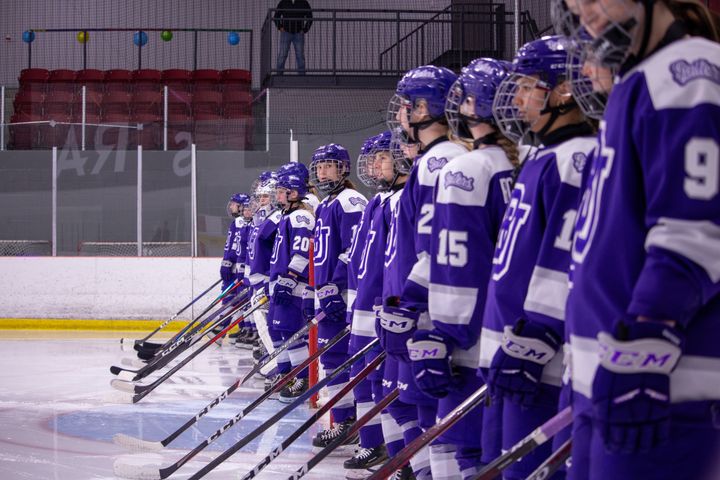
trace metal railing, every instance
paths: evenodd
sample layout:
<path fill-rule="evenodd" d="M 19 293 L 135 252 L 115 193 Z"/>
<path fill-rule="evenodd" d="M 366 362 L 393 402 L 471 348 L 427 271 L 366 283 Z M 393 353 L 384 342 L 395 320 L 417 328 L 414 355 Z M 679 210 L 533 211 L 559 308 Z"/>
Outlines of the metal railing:
<path fill-rule="evenodd" d="M 415 66 L 432 63 L 458 69 L 474 58 L 481 56 L 510 59 L 514 53 L 514 34 L 523 39 L 533 32 L 532 18 L 524 11 L 516 23 L 514 11 L 508 11 L 503 3 L 488 2 L 479 4 L 456 4 L 440 10 L 313 9 L 312 27 L 304 36 L 305 72 L 299 70 L 292 46 L 284 64 L 278 58 L 280 35 L 274 17 L 279 10 L 269 9 L 261 31 L 260 48 L 260 78 L 264 83 L 272 76 L 289 74 L 294 75 L 302 74 L 320 76 L 397 76 Z"/>

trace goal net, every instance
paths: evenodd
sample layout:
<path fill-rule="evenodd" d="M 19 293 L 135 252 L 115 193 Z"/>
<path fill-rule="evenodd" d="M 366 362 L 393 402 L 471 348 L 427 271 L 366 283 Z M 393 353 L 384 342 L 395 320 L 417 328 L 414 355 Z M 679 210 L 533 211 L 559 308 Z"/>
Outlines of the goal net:
<path fill-rule="evenodd" d="M 0 256 L 51 256 L 51 242 L 43 240 L 0 240 Z"/>
<path fill-rule="evenodd" d="M 80 256 L 138 256 L 138 246 L 137 242 L 80 242 L 78 250 Z M 142 242 L 142 256 L 168 257 L 191 256 L 191 242 Z"/>

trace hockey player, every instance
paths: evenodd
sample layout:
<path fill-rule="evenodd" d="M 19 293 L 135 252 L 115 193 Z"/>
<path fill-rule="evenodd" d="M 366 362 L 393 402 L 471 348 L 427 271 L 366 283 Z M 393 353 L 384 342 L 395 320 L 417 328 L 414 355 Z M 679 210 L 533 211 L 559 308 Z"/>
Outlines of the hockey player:
<path fill-rule="evenodd" d="M 277 228 L 272 257 L 270 261 L 269 288 L 271 296 L 272 330 L 280 332 L 282 342 L 286 341 L 304 325 L 304 319 L 302 313 L 302 296 L 308 284 L 309 254 L 310 242 L 315 224 L 314 214 L 311 207 L 303 201 L 306 190 L 306 179 L 292 173 L 286 173 L 278 176 L 276 198 L 282 212 L 282 216 Z M 281 375 L 286 375 L 292 368 L 300 364 L 308 358 L 308 344 L 306 337 L 287 348 L 287 361 L 278 361 L 278 370 Z M 288 404 L 304 393 L 308 387 L 308 372 L 306 368 L 287 384 L 280 393 L 279 400 Z"/>
<path fill-rule="evenodd" d="M 246 278 L 253 289 L 253 305 L 264 296 L 268 296 L 270 261 L 272 254 L 277 227 L 281 215 L 275 204 L 276 176 L 274 172 L 262 172 L 255 182 L 253 188 L 253 201 L 257 204 L 252 226 L 248 239 L 248 261 L 246 265 Z M 257 309 L 253 314 L 258 334 L 267 352 L 274 352 L 273 342 L 279 344 L 281 338 L 279 334 L 273 339 L 270 333 L 268 321 L 269 305 Z M 286 351 L 274 361 L 269 363 L 261 372 L 266 375 L 270 373 L 278 363 L 286 359 Z M 278 377 L 267 378 L 266 387 L 270 386 L 273 380 L 277 381 Z"/>
<path fill-rule="evenodd" d="M 447 99 L 446 114 L 453 138 L 472 144 L 473 151 L 457 156 L 440 170 L 436 188 L 430 252 L 429 312 L 432 322 L 431 330 L 418 329 L 407 343 L 417 386 L 427 395 L 439 399 L 437 417 L 443 417 L 484 384 L 475 374 L 478 367 L 480 337 L 486 290 L 491 272 L 494 247 L 511 190 L 512 172 L 518 161 L 517 147 L 498 131 L 492 113 L 492 105 L 496 90 L 507 74 L 510 63 L 481 57 L 465 68 L 453 86 Z M 441 437 L 442 441 L 456 446 L 456 458 L 463 478 L 473 478 L 481 464 L 481 437 L 478 430 L 482 424 L 483 408 L 475 408 Z"/>
<path fill-rule="evenodd" d="M 570 82 L 566 79 L 568 58 L 565 38 L 550 36 L 526 43 L 516 54 L 510 74 L 498 88 L 493 105 L 495 119 L 504 134 L 520 140 L 532 132 L 542 145 L 524 159 L 514 185 L 496 246 L 484 314 L 480 353 L 480 367 L 493 399 L 501 398 L 502 415 L 498 408 L 485 411 L 484 425 L 496 425 L 501 417 L 502 449 L 508 449 L 557 412 L 562 373 L 565 301 L 567 297 L 572 227 L 579 199 L 579 190 L 583 168 L 596 143 L 592 128 L 572 97 Z M 547 443 L 505 470 L 504 479 L 525 479 L 552 451 Z M 492 437 L 499 433 L 496 428 L 483 431 L 484 443 L 493 447 Z"/>
<path fill-rule="evenodd" d="M 232 270 L 235 272 L 234 279 L 241 283 L 244 278 L 245 268 L 245 264 L 247 260 L 247 240 L 252 219 L 252 212 L 250 198 L 247 194 L 235 194 L 235 200 L 240 204 L 239 215 L 234 219 L 235 227 L 235 239 L 232 243 L 231 248 L 235 249 L 235 264 Z M 243 340 L 253 338 L 254 323 L 249 318 L 243 321 L 238 332 L 229 335 L 230 339 L 235 340 L 237 346 L 243 345 Z M 234 315 L 241 315 L 240 312 Z"/>
<path fill-rule="evenodd" d="M 572 248 L 573 282 L 567 305 L 567 325 L 571 350 L 574 421 L 571 478 L 592 480 L 602 478 L 703 479 L 720 478 L 720 472 L 709 470 L 716 461 L 719 442 L 720 354 L 715 342 L 720 336 L 719 272 L 718 267 L 720 208 L 720 72 L 720 51 L 717 22 L 699 1 L 664 1 L 603 0 L 596 2 L 572 2 L 593 39 L 595 53 L 605 65 L 620 69 L 600 126 L 600 153 L 592 163 L 588 185 L 580 205 Z"/>
<path fill-rule="evenodd" d="M 350 171 L 350 159 L 347 151 L 343 146 L 331 143 L 315 149 L 310 166 L 310 181 L 324 196 L 317 209 L 314 242 L 314 259 L 315 301 L 316 314 L 322 311 L 326 316 L 318 325 L 318 345 L 325 343 L 347 326 L 347 263 L 353 232 L 359 223 L 367 202 L 366 198 L 356 190 L 348 178 Z M 313 447 L 324 448 L 339 434 L 351 426 L 355 419 L 353 398 L 348 395 L 331 410 L 337 426 L 320 432 L 313 441 Z M 329 373 L 337 367 L 347 358 L 348 340 L 343 340 L 323 354 L 321 360 L 324 369 Z M 350 375 L 346 373 L 335 378 L 328 386 L 328 391 L 333 397 L 347 382 Z"/>
<path fill-rule="evenodd" d="M 391 130 L 402 128 L 411 140 L 420 143 L 420 154 L 414 164 L 398 204 L 393 227 L 393 236 L 386 251 L 386 280 L 383 293 L 382 307 L 379 312 L 380 340 L 387 353 L 397 361 L 397 382 L 401 391 L 400 400 L 417 406 L 419 425 L 426 430 L 436 423 L 437 401 L 421 392 L 416 387 L 406 343 L 417 328 L 431 329 L 427 310 L 430 261 L 429 257 L 431 225 L 434 206 L 434 189 L 440 169 L 455 157 L 467 151 L 464 147 L 448 140 L 448 128 L 444 110 L 447 93 L 458 76 L 444 67 L 424 66 L 408 71 L 398 83 L 395 94 L 389 103 L 388 124 Z M 433 479 L 460 475 L 452 452 L 440 443 L 430 446 Z M 414 465 L 416 474 L 423 475 Z"/>
<path fill-rule="evenodd" d="M 376 251 L 374 244 L 384 245 L 384 240 L 376 239 L 376 233 L 369 233 L 376 209 L 380 209 L 385 198 L 390 195 L 388 191 L 393 179 L 393 158 L 390 146 L 391 142 L 391 131 L 368 138 L 364 143 L 357 161 L 357 175 L 364 185 L 377 193 L 369 201 L 354 236 L 349 256 L 348 271 L 348 303 L 349 311 L 348 322 L 352 324 L 349 346 L 349 355 L 353 354 L 375 338 L 375 327 L 374 299 L 382 294 L 382 264 L 368 265 L 370 251 Z M 361 449 L 350 459 L 344 463 L 347 478 L 364 478 L 368 473 L 367 469 L 383 462 L 387 457 L 380 416 L 367 424 L 359 431 Z M 356 403 L 356 418 L 360 417 L 373 406 L 373 397 L 382 399 L 382 363 L 378 371 L 370 375 L 353 390 Z M 378 348 L 352 367 L 350 373 L 351 379 L 382 349 Z M 388 179 L 383 178 L 383 165 L 387 171 Z"/>
<path fill-rule="evenodd" d="M 237 261 L 237 253 L 240 240 L 240 232 L 242 224 L 242 212 L 243 204 L 248 200 L 247 196 L 241 193 L 237 193 L 232 195 L 226 207 L 226 210 L 231 220 L 230 224 L 228 228 L 223 257 L 221 262 L 220 273 L 222 281 L 222 292 L 235 281 L 240 265 Z M 230 318 L 213 328 L 213 333 L 218 333 L 224 329 L 230 322 Z M 237 290 L 223 298 L 222 303 L 227 304 L 234 298 Z"/>

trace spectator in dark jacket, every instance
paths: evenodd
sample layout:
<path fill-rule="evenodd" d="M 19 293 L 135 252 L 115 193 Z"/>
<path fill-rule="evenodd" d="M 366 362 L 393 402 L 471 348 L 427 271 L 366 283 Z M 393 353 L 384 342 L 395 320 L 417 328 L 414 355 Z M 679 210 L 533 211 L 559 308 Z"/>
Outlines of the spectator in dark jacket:
<path fill-rule="evenodd" d="M 277 72 L 282 74 L 289 51 L 291 43 L 295 52 L 297 70 L 300 75 L 305 75 L 304 36 L 309 30 L 312 24 L 312 15 L 311 8 L 307 0 L 280 0 L 276 8 L 274 19 L 275 24 L 280 32 L 279 47 L 277 59 Z"/>

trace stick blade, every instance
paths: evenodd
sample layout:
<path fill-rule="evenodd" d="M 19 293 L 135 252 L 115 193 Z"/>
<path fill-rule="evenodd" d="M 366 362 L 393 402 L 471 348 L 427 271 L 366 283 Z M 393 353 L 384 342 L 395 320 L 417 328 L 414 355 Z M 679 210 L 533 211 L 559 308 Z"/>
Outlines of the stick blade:
<path fill-rule="evenodd" d="M 133 450 L 142 451 L 161 451 L 164 447 L 162 443 L 158 441 L 148 441 L 127 435 L 123 434 L 117 434 L 113 436 L 113 443 Z"/>
<path fill-rule="evenodd" d="M 148 456 L 124 456 L 118 458 L 113 465 L 113 470 L 116 475 L 123 478 L 142 480 L 161 480 L 159 467 L 153 463 L 148 463 Z"/>
<path fill-rule="evenodd" d="M 133 383 L 117 379 L 113 379 L 110 383 L 113 388 L 120 391 L 128 393 L 135 394 L 135 386 Z"/>
<path fill-rule="evenodd" d="M 121 338 L 120 342 L 121 346 L 121 351 L 125 352 L 129 352 L 134 351 L 134 345 L 137 344 L 137 340 L 132 339 L 128 338 Z"/>
<path fill-rule="evenodd" d="M 135 381 L 136 379 L 135 377 L 137 376 L 136 373 L 125 370 L 121 371 L 117 374 L 117 375 L 119 379 L 126 381 Z"/>

